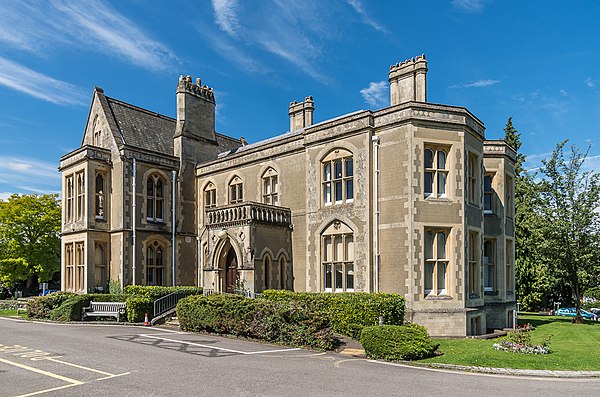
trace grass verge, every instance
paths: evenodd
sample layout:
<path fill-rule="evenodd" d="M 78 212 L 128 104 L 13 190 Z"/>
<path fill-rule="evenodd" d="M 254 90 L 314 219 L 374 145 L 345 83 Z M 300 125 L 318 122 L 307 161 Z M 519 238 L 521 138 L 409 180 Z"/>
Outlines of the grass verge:
<path fill-rule="evenodd" d="M 529 323 L 537 328 L 532 333 L 532 342 L 536 344 L 540 343 L 543 336 L 549 334 L 553 335 L 550 345 L 550 355 L 537 355 L 498 351 L 491 346 L 504 338 L 486 340 L 466 339 L 439 339 L 440 346 L 438 350 L 444 355 L 418 361 L 422 363 L 441 363 L 472 366 L 529 369 L 566 370 L 583 370 L 600 371 L 600 322 L 590 321 L 584 324 L 572 324 L 570 318 L 553 316 L 543 316 L 530 314 L 519 316 L 519 324 Z"/>
<path fill-rule="evenodd" d="M 24 312 L 18 313 L 16 309 L 12 309 L 8 310 L 0 310 L 0 316 L 4 317 L 15 316 L 19 315 L 20 317 L 27 318 L 27 314 Z"/>

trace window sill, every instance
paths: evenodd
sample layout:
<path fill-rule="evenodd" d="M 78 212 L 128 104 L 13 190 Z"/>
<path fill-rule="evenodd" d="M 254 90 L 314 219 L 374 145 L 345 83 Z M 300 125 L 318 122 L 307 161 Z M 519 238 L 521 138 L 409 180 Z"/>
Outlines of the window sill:
<path fill-rule="evenodd" d="M 430 294 L 425 296 L 425 300 L 452 300 L 454 299 L 450 296 L 446 295 L 434 295 Z"/>
<path fill-rule="evenodd" d="M 498 291 L 484 291 L 484 295 L 487 296 L 499 296 Z"/>
<path fill-rule="evenodd" d="M 435 202 L 446 203 L 452 202 L 452 200 L 450 198 L 446 197 L 434 197 L 432 194 L 431 196 L 427 196 L 425 197 L 425 201 Z"/>
<path fill-rule="evenodd" d="M 480 297 L 481 296 L 477 293 L 469 293 L 468 296 L 469 299 L 479 299 Z"/>

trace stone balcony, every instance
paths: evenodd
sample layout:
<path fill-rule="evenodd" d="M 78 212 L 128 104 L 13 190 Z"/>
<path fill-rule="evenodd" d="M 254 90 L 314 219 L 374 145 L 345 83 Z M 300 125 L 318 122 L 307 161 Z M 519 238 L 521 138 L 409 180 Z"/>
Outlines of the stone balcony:
<path fill-rule="evenodd" d="M 291 212 L 290 208 L 269 205 L 253 202 L 245 202 L 241 203 L 207 209 L 205 212 L 205 226 L 212 229 L 222 227 L 228 227 L 246 225 L 253 223 L 257 223 L 283 227 L 291 227 Z"/>

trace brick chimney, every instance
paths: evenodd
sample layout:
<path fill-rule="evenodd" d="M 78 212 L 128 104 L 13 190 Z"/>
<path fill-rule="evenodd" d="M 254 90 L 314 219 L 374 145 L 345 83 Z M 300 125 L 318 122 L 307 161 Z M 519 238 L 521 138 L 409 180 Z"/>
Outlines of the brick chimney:
<path fill-rule="evenodd" d="M 212 141 L 216 141 L 215 130 L 215 101 L 213 89 L 205 85 L 201 86 L 201 81 L 198 77 L 195 83 L 192 82 L 192 78 L 188 75 L 187 77 L 180 76 L 176 92 L 177 100 L 177 121 L 175 137 L 181 136 Z"/>
<path fill-rule="evenodd" d="M 290 125 L 290 132 L 295 131 L 299 129 L 311 126 L 313 122 L 314 102 L 312 96 L 307 96 L 304 101 L 299 103 L 295 101 L 291 102 L 289 107 Z"/>
<path fill-rule="evenodd" d="M 390 90 L 390 101 L 392 106 L 411 101 L 426 102 L 426 84 L 427 62 L 424 54 L 390 66 L 389 76 Z"/>

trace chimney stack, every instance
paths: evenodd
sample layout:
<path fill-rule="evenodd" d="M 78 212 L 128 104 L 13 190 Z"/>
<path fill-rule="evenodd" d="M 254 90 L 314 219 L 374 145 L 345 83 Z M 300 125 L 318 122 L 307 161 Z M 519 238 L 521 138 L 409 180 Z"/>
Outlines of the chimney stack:
<path fill-rule="evenodd" d="M 290 132 L 295 131 L 299 129 L 311 126 L 313 122 L 314 102 L 312 96 L 307 96 L 304 101 L 299 103 L 295 101 L 291 102 L 289 107 L 290 125 Z"/>
<path fill-rule="evenodd" d="M 390 101 L 392 106 L 411 101 L 426 102 L 426 84 L 427 62 L 424 54 L 390 66 L 389 78 L 390 88 Z"/>
<path fill-rule="evenodd" d="M 175 137 L 182 136 L 198 139 L 198 138 L 216 141 L 215 130 L 215 101 L 213 89 L 205 85 L 203 87 L 199 77 L 193 83 L 190 75 L 186 77 L 180 76 L 176 92 L 177 100 L 177 121 Z"/>

